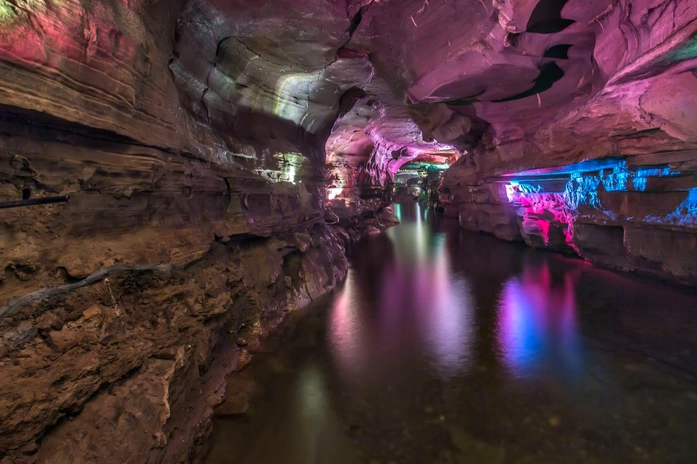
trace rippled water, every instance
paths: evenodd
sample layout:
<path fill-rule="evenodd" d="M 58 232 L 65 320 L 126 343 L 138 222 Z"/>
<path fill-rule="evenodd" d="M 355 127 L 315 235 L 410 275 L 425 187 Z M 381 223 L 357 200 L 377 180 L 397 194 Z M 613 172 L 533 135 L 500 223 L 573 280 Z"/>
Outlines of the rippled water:
<path fill-rule="evenodd" d="M 333 296 L 318 304 L 276 339 L 277 350 L 257 355 L 251 366 L 230 378 L 230 394 L 249 399 L 250 408 L 246 415 L 217 419 L 206 463 L 331 463 L 542 463 L 697 463 L 697 292 L 667 287 L 657 282 L 598 270 L 583 262 L 462 231 L 450 221 L 430 217 L 415 204 L 394 205 L 403 223 L 385 233 L 367 238 L 354 249 L 348 280 Z"/>

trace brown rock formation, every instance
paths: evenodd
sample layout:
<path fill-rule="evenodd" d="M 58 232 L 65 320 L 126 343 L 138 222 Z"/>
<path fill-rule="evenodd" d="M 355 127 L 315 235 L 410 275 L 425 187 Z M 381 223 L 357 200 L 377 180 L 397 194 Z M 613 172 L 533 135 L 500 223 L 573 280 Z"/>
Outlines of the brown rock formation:
<path fill-rule="evenodd" d="M 62 0 L 42 2 L 0 0 L 0 200 L 70 196 L 68 203 L 0 210 L 0 364 L 5 374 L 0 382 L 1 451 L 7 462 L 47 462 L 56 455 L 64 462 L 173 462 L 186 459 L 208 430 L 211 407 L 221 400 L 225 373 L 237 367 L 243 348 L 276 325 L 285 312 L 329 291 L 345 274 L 344 247 L 359 235 L 393 223 L 384 208 L 394 173 L 409 160 L 461 156 L 447 172 L 440 189 L 448 213 L 459 217 L 463 227 L 581 256 L 599 264 L 697 283 L 697 204 L 695 111 L 697 4 L 675 0 L 331 0 L 304 2 L 292 0 Z M 212 362 L 217 353 L 226 353 L 227 364 Z"/>

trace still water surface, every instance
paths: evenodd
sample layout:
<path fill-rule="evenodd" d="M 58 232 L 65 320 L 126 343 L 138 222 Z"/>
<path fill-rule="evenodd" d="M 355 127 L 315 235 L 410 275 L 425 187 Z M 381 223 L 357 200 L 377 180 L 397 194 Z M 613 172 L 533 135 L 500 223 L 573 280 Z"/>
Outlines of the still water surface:
<path fill-rule="evenodd" d="M 243 464 L 443 463 L 464 464 L 515 463 L 556 464 L 697 463 L 697 291 L 671 288 L 657 282 L 595 269 L 586 263 L 460 230 L 455 223 L 430 215 L 413 203 L 393 206 L 403 224 L 366 239 L 354 248 L 348 280 L 335 294 L 311 308 L 297 323 L 290 324 L 277 339 L 274 351 L 256 355 L 251 366 L 229 378 L 232 394 L 249 398 L 250 409 L 245 415 L 217 419 L 206 464 L 238 463 Z"/>

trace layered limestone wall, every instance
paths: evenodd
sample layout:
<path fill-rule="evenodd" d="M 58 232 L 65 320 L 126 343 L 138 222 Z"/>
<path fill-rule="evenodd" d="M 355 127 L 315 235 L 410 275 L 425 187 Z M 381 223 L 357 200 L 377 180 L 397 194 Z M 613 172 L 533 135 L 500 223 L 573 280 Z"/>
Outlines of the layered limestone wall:
<path fill-rule="evenodd" d="M 643 156 L 630 156 L 585 162 L 567 166 L 528 171 L 510 175 L 490 177 L 483 182 L 475 182 L 464 190 L 456 189 L 449 197 L 448 214 L 458 216 L 463 228 L 491 233 L 504 240 L 523 240 L 531 246 L 579 256 L 595 264 L 626 271 L 636 271 L 693 285 L 697 283 L 695 260 L 697 256 L 695 228 L 697 208 L 696 194 L 697 182 L 689 167 L 695 162 L 692 150 Z"/>
<path fill-rule="evenodd" d="M 226 375 L 251 360 L 246 348 L 253 348 L 291 312 L 333 289 L 346 276 L 345 233 L 320 224 L 310 228 L 278 234 L 270 239 L 215 241 L 200 259 L 179 265 L 161 264 L 111 265 L 85 277 L 11 301 L 0 320 L 3 335 L 0 413 L 3 430 L 0 448 L 5 456 L 3 462 L 179 462 L 191 460 L 197 444 L 208 436 L 213 408 L 223 400 Z"/>
<path fill-rule="evenodd" d="M 347 219 L 346 229 L 326 224 L 324 205 L 324 144 L 329 132 L 315 134 L 293 118 L 273 117 L 243 102 L 233 102 L 219 87 L 245 50 L 236 40 L 207 42 L 206 21 L 215 22 L 211 15 L 190 16 L 199 6 L 193 2 L 68 0 L 57 2 L 0 2 L 0 201 L 69 196 L 70 202 L 0 210 L 0 398 L 0 461 L 4 463 L 77 462 L 187 462 L 210 431 L 212 409 L 223 400 L 226 374 L 250 361 L 247 348 L 254 347 L 290 312 L 331 291 L 347 274 L 346 247 L 370 227 L 383 226 L 381 205 Z M 293 89 L 269 93 L 268 99 L 285 109 L 280 116 L 295 114 Z M 192 55 L 208 64 L 203 71 L 190 64 Z M 216 47 L 225 50 L 221 65 L 215 64 Z M 327 125 L 335 111 L 329 103 Z M 267 77 L 262 69 L 251 77 Z M 198 18 L 196 30 L 187 29 Z"/>
<path fill-rule="evenodd" d="M 394 223 L 385 206 L 394 173 L 407 162 L 441 156 L 460 159 L 447 171 L 441 189 L 448 214 L 459 216 L 462 226 L 581 256 L 599 264 L 645 272 L 690 283 L 697 283 L 695 214 L 697 5 L 680 0 L 439 0 L 259 0 L 0 0 L 0 199 L 9 200 L 70 196 L 70 202 L 0 211 L 0 366 L 7 374 L 0 381 L 0 450 L 6 462 L 47 462 L 53 454 L 72 462 L 145 462 L 186 460 L 208 428 L 211 407 L 219 400 L 224 373 L 247 362 L 243 348 L 275 325 L 285 312 L 329 291 L 345 274 L 344 248 L 354 239 Z M 124 447 L 117 450 L 99 445 L 118 435 Z M 123 439 L 130 430 L 138 440 Z"/>

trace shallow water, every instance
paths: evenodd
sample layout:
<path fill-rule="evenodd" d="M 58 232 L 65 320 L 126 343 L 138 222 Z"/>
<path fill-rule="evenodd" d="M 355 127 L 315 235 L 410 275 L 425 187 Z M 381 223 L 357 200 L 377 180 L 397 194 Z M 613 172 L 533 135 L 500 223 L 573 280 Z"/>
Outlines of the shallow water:
<path fill-rule="evenodd" d="M 277 350 L 257 355 L 251 366 L 230 378 L 230 390 L 250 400 L 248 413 L 216 420 L 206 464 L 415 463 L 487 464 L 492 463 L 667 463 L 697 463 L 697 292 L 596 269 L 583 262 L 462 231 L 450 221 L 434 217 L 413 204 L 394 205 L 402 224 L 382 234 L 368 237 L 355 248 L 347 281 L 334 295 L 319 303 L 276 338 Z"/>

